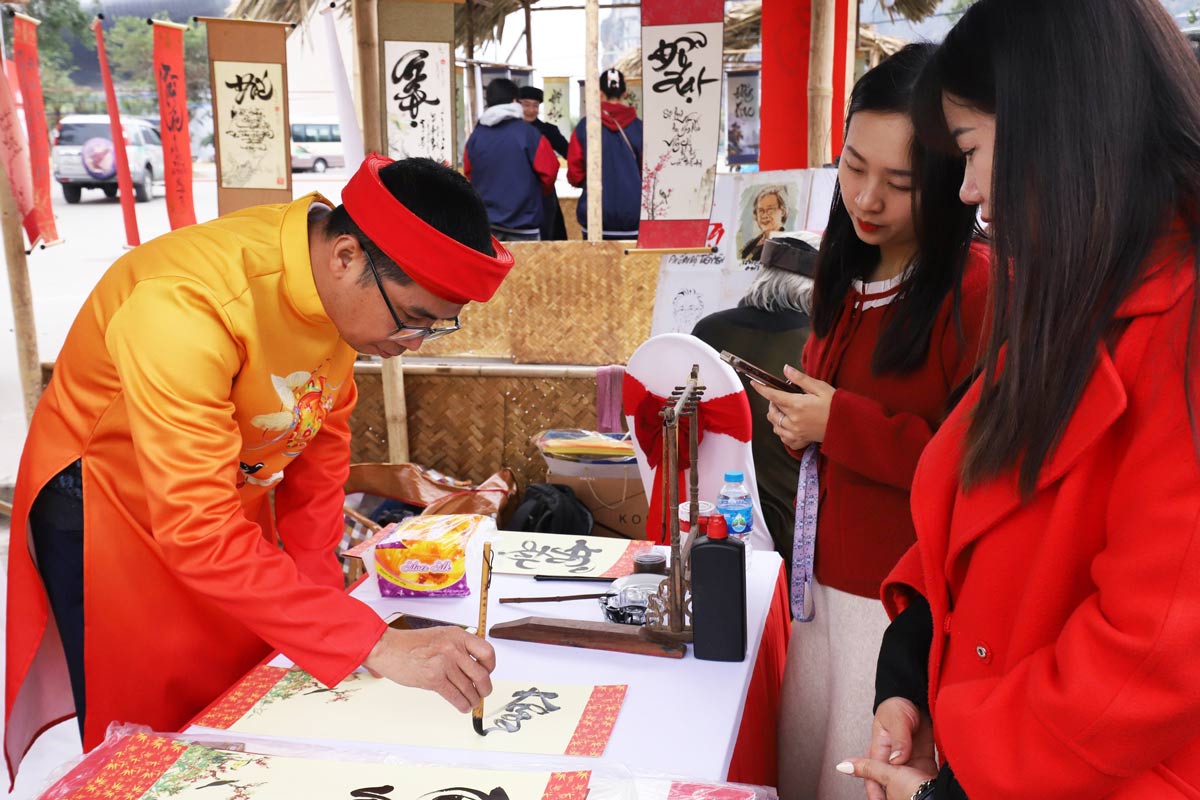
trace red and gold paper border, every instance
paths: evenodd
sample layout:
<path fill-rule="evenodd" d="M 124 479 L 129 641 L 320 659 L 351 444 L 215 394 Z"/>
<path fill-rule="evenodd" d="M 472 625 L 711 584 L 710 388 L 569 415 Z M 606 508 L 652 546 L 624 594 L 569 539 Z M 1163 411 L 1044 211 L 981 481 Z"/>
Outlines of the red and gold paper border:
<path fill-rule="evenodd" d="M 552 773 L 541 800 L 585 800 L 589 791 L 590 771 Z"/>
<path fill-rule="evenodd" d="M 603 755 L 622 705 L 627 689 L 627 685 L 606 685 L 594 687 L 581 719 L 564 753 L 568 755 L 598 757 Z"/>
<path fill-rule="evenodd" d="M 62 795 L 55 795 L 67 800 L 131 800 L 142 797 L 176 762 L 189 746 L 184 743 L 163 737 L 139 733 L 121 741 L 113 750 L 107 751 L 102 747 L 87 759 L 103 759 L 103 764 L 89 776 L 86 771 L 87 760 L 63 780 L 83 783 Z"/>
<path fill-rule="evenodd" d="M 258 702 L 290 671 L 286 668 L 259 665 L 214 703 L 199 717 L 193 721 L 195 725 L 219 729 L 229 729 L 238 721 Z"/>
<path fill-rule="evenodd" d="M 654 542 L 639 540 L 630 541 L 625 551 L 615 564 L 600 577 L 614 579 L 626 576 L 632 573 L 634 568 L 633 559 L 636 554 L 654 546 Z"/>
<path fill-rule="evenodd" d="M 754 800 L 756 793 L 752 790 L 735 786 L 678 782 L 673 782 L 669 788 L 668 800 Z"/>

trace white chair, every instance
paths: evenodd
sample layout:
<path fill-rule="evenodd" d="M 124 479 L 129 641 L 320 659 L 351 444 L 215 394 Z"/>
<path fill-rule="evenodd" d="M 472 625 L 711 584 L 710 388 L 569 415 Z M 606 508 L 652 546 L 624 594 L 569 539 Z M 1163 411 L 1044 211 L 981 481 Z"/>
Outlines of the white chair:
<path fill-rule="evenodd" d="M 742 471 L 754 505 L 751 545 L 756 550 L 773 551 L 773 542 L 762 517 L 750 440 L 752 423 L 742 384 L 735 371 L 721 360 L 718 353 L 702 341 L 690 335 L 670 333 L 648 339 L 632 355 L 627 366 L 624 410 L 629 430 L 635 432 L 633 438 L 640 474 L 648 497 L 652 497 L 659 478 L 656 470 L 652 470 L 636 434 L 637 390 L 630 391 L 631 379 L 651 394 L 661 398 L 669 397 L 674 388 L 687 382 L 692 365 L 699 365 L 700 383 L 706 387 L 702 402 L 708 403 L 732 396 L 741 396 L 740 408 L 735 415 L 738 436 L 713 431 L 705 425 L 703 404 L 701 408 L 701 423 L 704 433 L 699 445 L 699 499 L 716 503 L 726 472 Z M 659 539 L 661 519 L 648 519 L 648 538 Z M 686 500 L 686 487 L 690 485 L 690 470 L 686 474 L 680 498 L 681 506 Z M 686 454 L 686 440 L 681 437 L 681 454 Z"/>

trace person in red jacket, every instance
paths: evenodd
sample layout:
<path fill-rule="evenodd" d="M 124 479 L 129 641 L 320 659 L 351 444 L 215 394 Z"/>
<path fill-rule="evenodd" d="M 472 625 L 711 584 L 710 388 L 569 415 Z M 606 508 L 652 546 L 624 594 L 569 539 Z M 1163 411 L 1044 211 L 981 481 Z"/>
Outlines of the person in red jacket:
<path fill-rule="evenodd" d="M 956 199 L 963 166 L 953 158 L 913 149 L 909 102 L 917 78 L 934 47 L 912 44 L 879 65 L 856 84 L 851 96 L 845 142 L 830 219 L 817 260 L 811 336 L 802 355 L 805 374 L 789 367 L 784 371 L 804 394 L 760 390 L 771 401 L 766 418 L 784 444 L 801 460 L 801 486 L 808 480 L 819 485 L 819 504 L 815 491 L 799 506 L 792 569 L 794 624 L 786 668 L 780 720 L 780 797 L 850 800 L 863 792 L 832 769 L 849 752 L 866 752 L 875 655 L 889 619 L 878 599 L 880 583 L 916 538 L 908 511 L 911 480 L 920 454 L 943 418 L 953 391 L 973 374 L 986 298 L 986 249 L 968 247 L 976 216 Z"/>
<path fill-rule="evenodd" d="M 1200 276 L 1200 76 L 1186 39 L 1158 0 L 979 0 L 948 35 L 918 88 L 915 117 L 922 139 L 966 157 L 962 199 L 990 219 L 994 254 L 990 337 L 980 377 L 928 445 L 913 482 L 912 509 L 918 541 L 885 582 L 883 598 L 894 619 L 880 654 L 871 756 L 838 767 L 869 780 L 873 798 L 1131 798 L 1200 798 L 1200 687 L 1194 662 L 1200 647 L 1200 378 L 1198 280 Z"/>
<path fill-rule="evenodd" d="M 618 70 L 609 68 L 600 78 L 602 170 L 602 226 L 604 239 L 636 239 L 640 223 L 642 174 L 643 126 L 634 108 L 623 102 L 627 92 L 625 76 Z M 571 185 L 583 189 L 576 211 L 577 219 L 587 238 L 587 156 L 586 119 L 581 119 L 574 130 L 568 146 L 568 180 Z"/>

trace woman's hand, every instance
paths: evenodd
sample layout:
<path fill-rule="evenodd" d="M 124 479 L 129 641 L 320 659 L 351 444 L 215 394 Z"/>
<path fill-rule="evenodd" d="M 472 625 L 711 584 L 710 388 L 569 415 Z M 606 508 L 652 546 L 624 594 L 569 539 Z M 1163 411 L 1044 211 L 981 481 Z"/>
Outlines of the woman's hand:
<path fill-rule="evenodd" d="M 892 765 L 871 759 L 861 758 L 842 762 L 837 765 L 838 771 L 867 780 L 869 798 L 879 797 L 886 800 L 909 800 L 922 784 L 936 775 L 913 767 Z M 879 790 L 882 786 L 883 795 L 870 794 L 871 787 Z"/>
<path fill-rule="evenodd" d="M 767 417 L 775 433 L 788 448 L 799 452 L 812 443 L 823 441 L 825 437 L 833 394 L 836 390 L 829 384 L 808 376 L 789 366 L 784 366 L 786 378 L 804 392 L 787 392 L 752 383 L 753 389 L 770 402 Z"/>
<path fill-rule="evenodd" d="M 911 701 L 893 696 L 879 705 L 872 724 L 872 733 L 867 758 L 856 760 L 872 762 L 882 767 L 908 767 L 925 776 L 916 782 L 916 785 L 937 773 L 931 722 Z M 884 800 L 894 796 L 887 788 L 888 784 L 873 776 L 876 768 L 868 765 L 862 773 L 856 770 L 854 774 L 867 779 L 866 787 L 869 800 Z M 888 774 L 888 780 L 896 780 L 905 786 L 909 783 L 902 775 Z M 915 785 L 907 794 L 899 795 L 907 800 L 915 789 Z"/>

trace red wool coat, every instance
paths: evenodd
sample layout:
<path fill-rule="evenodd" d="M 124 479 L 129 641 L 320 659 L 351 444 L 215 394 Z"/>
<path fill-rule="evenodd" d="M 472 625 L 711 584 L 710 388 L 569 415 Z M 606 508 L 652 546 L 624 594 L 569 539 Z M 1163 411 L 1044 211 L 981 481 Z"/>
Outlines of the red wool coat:
<path fill-rule="evenodd" d="M 1149 261 L 1145 279 L 1119 309 L 1118 316 L 1129 325 L 1112 350 L 1100 347 L 1095 368 L 1060 443 L 1045 463 L 1030 502 L 1020 502 L 1014 471 L 964 492 L 958 478 L 967 419 L 980 391 L 977 384 L 930 442 L 919 465 L 911 494 L 918 541 L 885 582 L 882 598 L 894 616 L 917 591 L 929 599 L 935 633 L 930 658 L 930 706 L 940 750 L 972 800 L 1024 797 L 1072 798 L 1200 798 L 1200 553 L 1200 470 L 1185 401 L 1185 346 L 1193 300 L 1192 248 L 1177 236 L 1161 242 Z M 1194 397 L 1200 365 L 1191 364 Z"/>

